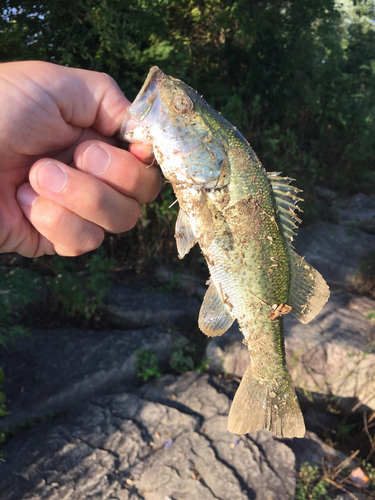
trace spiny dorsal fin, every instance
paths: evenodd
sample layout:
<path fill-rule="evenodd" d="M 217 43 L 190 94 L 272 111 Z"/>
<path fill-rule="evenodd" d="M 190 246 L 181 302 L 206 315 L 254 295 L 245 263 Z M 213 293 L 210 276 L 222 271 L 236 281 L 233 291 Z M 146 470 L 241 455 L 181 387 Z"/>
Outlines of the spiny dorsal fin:
<path fill-rule="evenodd" d="M 231 313 L 228 305 L 224 303 L 222 298 L 219 294 L 213 282 L 211 280 L 209 287 L 206 293 L 200 310 L 198 324 L 202 332 L 211 337 L 217 336 L 221 336 L 224 332 L 228 330 L 235 320 Z"/>
<path fill-rule="evenodd" d="M 195 236 L 185 212 L 180 209 L 177 219 L 175 229 L 175 236 L 179 258 L 182 259 L 190 250 L 195 244 L 197 240 L 196 240 Z"/>
<path fill-rule="evenodd" d="M 290 249 L 294 249 L 292 242 L 296 233 L 294 232 L 297 228 L 296 222 L 300 224 L 301 220 L 296 215 L 295 210 L 301 211 L 297 203 L 304 200 L 296 194 L 302 191 L 293 186 L 290 186 L 290 182 L 295 180 L 287 177 L 281 177 L 279 172 L 269 172 L 267 174 L 272 186 L 275 199 L 279 215 L 282 225 L 283 232 L 286 242 Z"/>
<path fill-rule="evenodd" d="M 327 284 L 319 272 L 307 263 L 304 259 L 299 256 L 292 250 L 289 251 L 290 267 L 290 288 L 288 304 L 292 307 L 291 313 L 305 324 L 312 320 L 320 311 L 329 298 L 330 292 Z"/>

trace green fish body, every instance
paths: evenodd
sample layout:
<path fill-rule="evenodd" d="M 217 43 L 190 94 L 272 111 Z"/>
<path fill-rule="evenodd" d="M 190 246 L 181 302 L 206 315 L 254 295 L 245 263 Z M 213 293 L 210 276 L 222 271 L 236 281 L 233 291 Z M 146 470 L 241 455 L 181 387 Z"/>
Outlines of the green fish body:
<path fill-rule="evenodd" d="M 303 437 L 305 433 L 304 421 L 286 363 L 283 328 L 283 315 L 289 311 L 304 323 L 309 322 L 321 309 L 329 298 L 329 288 L 321 275 L 293 251 L 292 240 L 298 219 L 295 213 L 299 199 L 297 188 L 290 186 L 290 179 L 282 177 L 277 173 L 267 173 L 249 144 L 233 126 L 211 108 L 195 91 L 179 80 L 167 76 L 155 66 L 150 72 L 139 94 L 129 109 L 120 133 L 121 137 L 130 142 L 152 143 L 156 158 L 166 178 L 171 182 L 180 206 L 175 235 L 179 255 L 182 259 L 197 242 L 207 262 L 211 276 L 199 317 L 199 327 L 208 336 L 222 335 L 237 319 L 250 355 L 250 362 L 235 396 L 228 419 L 228 430 L 239 434 L 266 428 L 279 437 Z"/>

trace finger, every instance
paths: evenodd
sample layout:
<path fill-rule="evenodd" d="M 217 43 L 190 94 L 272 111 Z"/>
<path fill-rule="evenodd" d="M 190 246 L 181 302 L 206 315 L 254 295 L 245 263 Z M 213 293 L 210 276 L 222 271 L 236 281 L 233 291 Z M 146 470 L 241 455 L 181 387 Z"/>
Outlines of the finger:
<path fill-rule="evenodd" d="M 149 164 L 151 164 L 154 159 L 154 157 L 153 146 L 143 144 L 139 143 L 129 143 L 128 150 L 130 152 L 137 158 L 144 163 Z"/>
<path fill-rule="evenodd" d="M 95 141 L 107 143 L 112 145 L 121 147 L 122 144 L 125 145 L 125 143 L 121 143 L 116 137 L 106 137 L 101 134 L 92 128 L 86 128 L 82 130 L 81 134 L 77 140 L 70 146 L 61 151 L 58 151 L 54 154 L 49 154 L 47 155 L 54 158 L 59 161 L 69 165 L 74 162 L 74 156 L 76 148 L 82 143 L 86 141 Z M 42 157 L 45 158 L 46 154 Z"/>
<path fill-rule="evenodd" d="M 90 175 L 55 160 L 43 159 L 35 163 L 30 171 L 29 178 L 31 186 L 39 195 L 69 210 L 81 218 L 93 223 L 112 233 L 121 233 L 134 227 L 139 215 L 139 203 L 133 198 L 122 194 L 105 183 Z"/>
<path fill-rule="evenodd" d="M 76 256 L 96 249 L 102 242 L 104 238 L 104 232 L 102 228 L 93 223 L 83 219 L 79 216 L 62 206 L 37 194 L 28 183 L 22 185 L 19 189 L 17 195 L 18 202 L 24 214 L 36 230 L 40 235 L 38 243 L 33 251 L 33 256 L 57 253 L 64 256 Z"/>
<path fill-rule="evenodd" d="M 4 98 L 1 103 L 3 116 L 14 116 L 13 104 L 16 100 L 22 110 L 22 119 L 8 121 L 6 127 L 0 127 L 0 135 L 2 144 L 13 145 L 13 149 L 8 147 L 1 153 L 19 162 L 18 166 L 24 166 L 31 156 L 37 157 L 45 151 L 53 152 L 68 147 L 79 139 L 83 128 L 93 128 L 104 136 L 112 137 L 120 127 L 130 103 L 123 94 L 114 80 L 106 74 L 61 66 L 44 62 L 32 61 L 25 61 L 14 63 L 3 63 L 1 75 L 5 93 L 13 98 Z M 14 140 L 15 136 L 18 144 L 28 145 L 27 155 L 25 149 L 14 151 Z M 36 125 L 34 116 L 39 116 Z"/>
<path fill-rule="evenodd" d="M 91 174 L 120 192 L 128 196 L 135 198 L 140 204 L 153 201 L 159 193 L 161 186 L 161 176 L 158 168 L 151 165 L 146 165 L 133 156 L 130 152 L 99 141 L 88 142 L 78 145 L 75 155 L 75 164 L 77 168 Z"/>

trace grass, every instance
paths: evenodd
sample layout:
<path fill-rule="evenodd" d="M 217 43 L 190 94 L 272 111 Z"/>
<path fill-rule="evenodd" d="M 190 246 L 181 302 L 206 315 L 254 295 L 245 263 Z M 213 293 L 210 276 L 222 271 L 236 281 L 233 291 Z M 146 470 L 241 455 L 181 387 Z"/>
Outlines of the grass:
<path fill-rule="evenodd" d="M 310 500 L 308 499 L 320 500 L 328 498 L 327 485 L 329 488 L 329 484 L 321 475 L 318 466 L 312 466 L 306 462 L 301 465 L 301 466 L 299 471 L 295 494 L 295 500 Z"/>
<path fill-rule="evenodd" d="M 357 457 L 359 450 L 357 450 L 341 463 L 334 467 L 323 462 L 322 466 L 312 465 L 306 462 L 302 464 L 299 469 L 295 493 L 295 500 L 320 500 L 336 498 L 338 493 L 344 493 L 354 500 L 358 498 L 355 494 L 360 493 L 362 498 L 373 499 L 375 490 L 375 468 L 370 464 L 363 460 L 356 464 L 352 461 Z"/>

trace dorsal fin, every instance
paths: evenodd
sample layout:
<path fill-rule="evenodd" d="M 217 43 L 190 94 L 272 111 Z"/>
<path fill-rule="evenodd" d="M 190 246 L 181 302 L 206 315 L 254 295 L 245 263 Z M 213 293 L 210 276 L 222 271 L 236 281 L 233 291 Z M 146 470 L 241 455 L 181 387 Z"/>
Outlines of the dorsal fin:
<path fill-rule="evenodd" d="M 301 222 L 294 210 L 302 211 L 298 206 L 298 202 L 303 201 L 303 199 L 296 195 L 302 191 L 295 187 L 290 185 L 290 182 L 294 180 L 288 177 L 281 177 L 279 172 L 269 172 L 267 174 L 271 183 L 279 215 L 282 225 L 282 230 L 287 244 L 290 249 L 294 249 L 292 242 L 296 233 L 297 226 L 295 222 L 299 223 Z"/>
<path fill-rule="evenodd" d="M 228 305 L 224 303 L 222 298 L 219 294 L 214 284 L 211 279 L 209 286 L 208 290 L 207 290 L 200 310 L 198 324 L 202 332 L 211 337 L 217 336 L 221 336 L 224 332 L 228 330 L 235 320 L 231 313 Z"/>
<path fill-rule="evenodd" d="M 327 284 L 319 272 L 311 266 L 302 258 L 292 250 L 289 251 L 290 273 L 290 288 L 288 305 L 292 306 L 291 313 L 305 324 L 312 320 L 320 311 L 329 298 L 330 292 Z"/>
<path fill-rule="evenodd" d="M 290 273 L 290 288 L 288 305 L 292 306 L 291 313 L 303 323 L 307 323 L 313 319 L 320 311 L 328 299 L 330 294 L 328 286 L 321 274 L 295 253 L 292 242 L 296 233 L 297 223 L 301 222 L 294 210 L 302 211 L 298 206 L 298 202 L 303 201 L 297 194 L 302 191 L 290 184 L 294 179 L 286 177 L 281 177 L 279 172 L 272 172 L 267 174 L 272 186 L 278 212 L 282 225 L 282 229 L 289 251 Z"/>
<path fill-rule="evenodd" d="M 184 211 L 180 209 L 177 219 L 175 229 L 175 236 L 179 258 L 182 259 L 190 250 L 194 246 L 197 241 L 189 221 Z"/>

